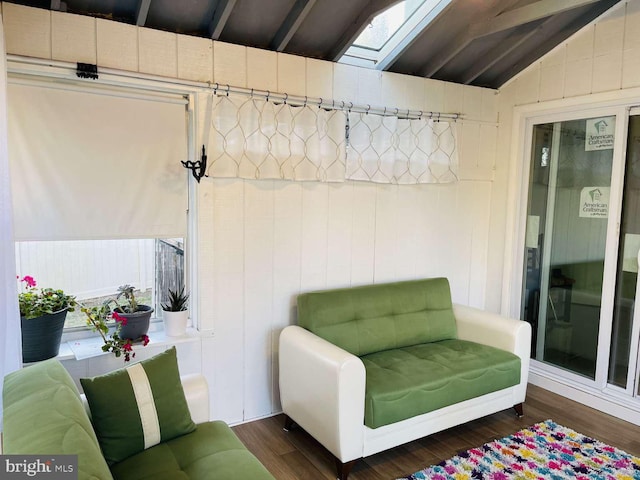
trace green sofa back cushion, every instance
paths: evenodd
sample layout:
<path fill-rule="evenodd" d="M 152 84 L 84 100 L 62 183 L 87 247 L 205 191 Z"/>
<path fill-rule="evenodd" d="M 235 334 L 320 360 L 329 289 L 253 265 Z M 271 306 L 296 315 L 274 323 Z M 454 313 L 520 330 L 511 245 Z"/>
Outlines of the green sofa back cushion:
<path fill-rule="evenodd" d="M 457 333 L 448 280 L 444 278 L 434 278 L 306 293 L 298 296 L 298 324 L 332 343 L 355 355 L 360 356 L 384 350 L 443 340 L 456 338 Z"/>
<path fill-rule="evenodd" d="M 3 453 L 32 455 L 41 454 L 57 454 L 78 455 L 78 476 L 79 480 L 90 479 L 111 480 L 112 476 L 104 459 L 90 421 L 85 410 L 76 386 L 66 369 L 54 358 L 22 369 L 6 376 L 4 380 L 3 397 Z"/>
<path fill-rule="evenodd" d="M 90 407 L 93 425 L 105 458 L 110 466 L 128 457 L 160 443 L 193 431 L 196 427 L 191 418 L 179 375 L 175 346 L 151 358 L 104 375 L 80 380 Z"/>

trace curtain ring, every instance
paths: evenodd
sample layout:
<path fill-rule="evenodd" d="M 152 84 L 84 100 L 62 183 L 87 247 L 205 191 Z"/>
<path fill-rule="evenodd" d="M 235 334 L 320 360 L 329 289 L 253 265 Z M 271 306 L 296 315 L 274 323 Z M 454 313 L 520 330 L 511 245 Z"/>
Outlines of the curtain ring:
<path fill-rule="evenodd" d="M 369 112 L 369 111 L 371 107 L 368 103 L 366 110 L 366 112 L 365 112 L 368 116 Z"/>
<path fill-rule="evenodd" d="M 253 98 L 254 96 L 254 90 L 252 87 L 251 90 L 250 97 Z"/>
<path fill-rule="evenodd" d="M 421 110 L 420 109 L 418 119 L 420 120 L 422 119 L 423 111 Z"/>
<path fill-rule="evenodd" d="M 214 89 L 214 94 L 217 94 L 217 91 L 219 87 L 219 85 L 216 81 Z"/>
<path fill-rule="evenodd" d="M 270 93 L 271 92 L 267 90 L 266 99 L 267 103 L 269 101 Z"/>
<path fill-rule="evenodd" d="M 306 107 L 307 105 L 307 101 L 308 99 L 306 95 L 305 98 L 303 106 Z"/>
<path fill-rule="evenodd" d="M 322 97 L 319 98 L 318 108 L 320 109 L 322 107 L 323 101 Z"/>
<path fill-rule="evenodd" d="M 353 102 L 350 102 L 350 106 L 349 107 L 348 112 L 351 113 L 351 109 L 353 108 Z"/>
<path fill-rule="evenodd" d="M 231 85 L 227 84 L 226 95 L 228 98 L 230 90 L 230 86 Z"/>
<path fill-rule="evenodd" d="M 341 103 L 341 109 L 343 109 L 344 111 L 345 103 L 343 100 Z"/>
<path fill-rule="evenodd" d="M 387 112 L 387 108 L 386 106 L 384 107 L 383 116 L 385 116 Z"/>
<path fill-rule="evenodd" d="M 286 105 L 287 104 L 288 94 L 286 93 L 284 94 L 284 98 L 283 103 Z"/>
<path fill-rule="evenodd" d="M 399 110 L 397 106 L 395 109 L 395 116 L 397 116 L 399 112 Z"/>
<path fill-rule="evenodd" d="M 410 114 L 410 109 L 407 109 L 407 118 L 409 118 Z"/>

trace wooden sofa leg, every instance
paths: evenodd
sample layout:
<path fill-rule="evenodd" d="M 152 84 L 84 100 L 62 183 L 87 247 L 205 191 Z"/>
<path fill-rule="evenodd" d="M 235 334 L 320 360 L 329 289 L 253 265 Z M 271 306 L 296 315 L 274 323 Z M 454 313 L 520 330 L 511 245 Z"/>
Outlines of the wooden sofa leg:
<path fill-rule="evenodd" d="M 354 464 L 356 463 L 357 459 L 344 463 L 340 461 L 340 460 L 336 458 L 337 476 L 338 480 L 347 480 L 349 474 Z"/>
<path fill-rule="evenodd" d="M 519 404 L 513 406 L 514 409 L 518 418 L 522 418 L 524 415 L 523 407 L 523 403 L 519 403 Z"/>

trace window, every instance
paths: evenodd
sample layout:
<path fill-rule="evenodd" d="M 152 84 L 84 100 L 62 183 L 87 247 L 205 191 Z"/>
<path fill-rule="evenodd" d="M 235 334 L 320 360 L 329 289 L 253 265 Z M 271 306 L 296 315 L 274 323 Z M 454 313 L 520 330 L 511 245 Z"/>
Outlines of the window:
<path fill-rule="evenodd" d="M 348 49 L 338 62 L 382 70 L 386 69 L 400 52 L 406 48 L 420 32 L 444 10 L 451 0 L 405 0 L 398 3 L 377 15 Z"/>
<path fill-rule="evenodd" d="M 90 307 L 114 297 L 120 285 L 129 284 L 135 286 L 138 303 L 152 306 L 156 313 L 161 311 L 161 302 L 166 301 L 167 288 L 175 289 L 184 283 L 184 238 L 173 238 L 171 239 L 127 239 L 16 242 L 16 260 L 17 270 L 23 275 L 27 274 L 35 278 L 39 286 L 57 288 L 74 295 L 81 304 Z M 65 328 L 86 327 L 86 316 L 77 308 L 75 312 L 70 312 L 67 316 Z"/>
<path fill-rule="evenodd" d="M 186 99 L 181 96 L 148 92 L 141 94 L 116 88 L 95 86 L 88 88 L 62 82 L 46 81 L 38 82 L 11 77 L 8 90 L 9 148 L 16 243 L 16 262 L 19 275 L 33 275 L 39 286 L 63 289 L 88 305 L 114 295 L 119 285 L 130 284 L 140 290 L 141 302 L 160 310 L 160 293 L 184 279 L 184 239 L 186 235 L 188 173 L 179 163 L 187 157 Z M 67 316 L 67 328 L 85 325 L 83 313 L 76 312 Z"/>

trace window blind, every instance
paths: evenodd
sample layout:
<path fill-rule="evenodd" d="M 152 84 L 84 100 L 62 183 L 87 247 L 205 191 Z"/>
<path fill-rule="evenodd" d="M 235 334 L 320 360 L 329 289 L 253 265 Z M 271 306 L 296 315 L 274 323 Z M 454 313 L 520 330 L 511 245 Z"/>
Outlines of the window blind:
<path fill-rule="evenodd" d="M 185 101 L 178 96 L 170 98 L 136 97 L 97 90 L 77 90 L 53 86 L 13 83 L 8 86 L 8 141 L 13 202 L 15 235 L 16 241 L 162 237 L 180 237 L 186 234 L 187 172 L 179 162 L 187 158 L 187 129 Z"/>

